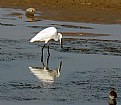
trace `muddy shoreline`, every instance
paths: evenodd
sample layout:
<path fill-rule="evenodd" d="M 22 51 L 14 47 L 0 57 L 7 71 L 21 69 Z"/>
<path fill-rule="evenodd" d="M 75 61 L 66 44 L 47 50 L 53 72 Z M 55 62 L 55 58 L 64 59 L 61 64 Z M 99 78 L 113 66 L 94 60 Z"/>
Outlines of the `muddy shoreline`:
<path fill-rule="evenodd" d="M 33 7 L 38 11 L 39 11 L 43 14 L 41 14 L 41 18 L 54 20 L 71 21 L 87 22 L 96 23 L 110 23 L 108 24 L 116 23 L 120 24 L 121 22 L 121 1 L 119 0 L 114 1 L 114 0 L 107 1 L 103 0 L 98 0 L 100 1 L 94 0 L 59 0 L 61 1 L 55 0 L 50 0 L 52 1 L 46 0 L 40 0 L 42 1 L 36 0 L 32 1 L 28 0 L 24 0 L 24 2 L 21 0 L 4 0 L 6 1 L 1 1 L 0 6 L 0 7 L 5 8 L 19 8 L 25 10 L 26 8 Z"/>

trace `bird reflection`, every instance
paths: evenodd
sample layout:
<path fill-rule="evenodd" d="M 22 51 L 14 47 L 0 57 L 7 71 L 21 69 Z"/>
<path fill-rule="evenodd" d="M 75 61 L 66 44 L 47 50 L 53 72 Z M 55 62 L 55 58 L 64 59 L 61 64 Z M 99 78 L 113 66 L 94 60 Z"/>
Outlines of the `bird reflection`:
<path fill-rule="evenodd" d="M 35 16 L 26 15 L 27 21 L 28 22 L 34 22 L 35 20 Z"/>
<path fill-rule="evenodd" d="M 44 67 L 29 67 L 29 68 L 31 72 L 32 73 L 40 80 L 43 82 L 54 82 L 55 78 L 59 77 L 60 76 L 60 72 L 62 64 L 62 60 L 60 63 L 58 68 L 56 69 L 49 69 L 48 65 L 49 61 L 49 57 L 51 56 L 48 56 L 47 59 L 46 66 L 44 62 L 42 62 L 43 66 Z"/>

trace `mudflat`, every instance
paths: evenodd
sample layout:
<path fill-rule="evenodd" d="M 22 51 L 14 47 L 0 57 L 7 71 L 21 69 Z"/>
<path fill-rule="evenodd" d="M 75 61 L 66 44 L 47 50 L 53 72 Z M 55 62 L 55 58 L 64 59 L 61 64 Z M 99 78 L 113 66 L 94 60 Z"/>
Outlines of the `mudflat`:
<path fill-rule="evenodd" d="M 31 7 L 33 7 L 38 11 L 42 12 L 41 18 L 54 20 L 71 21 L 87 22 L 96 23 L 121 23 L 121 1 L 119 0 L 33 0 L 35 1 L 31 0 L 5 0 L 0 2 L 0 7 L 5 7 L 18 8 L 25 9 Z"/>
<path fill-rule="evenodd" d="M 120 1 L 105 1 L 101 0 L 96 2 L 89 0 L 80 1 L 62 0 L 57 1 L 51 0 L 12 0 L 1 0 L 0 5 L 0 68 L 0 105 L 66 105 L 106 105 L 110 104 L 108 98 L 108 94 L 111 88 L 115 88 L 118 95 L 117 100 L 117 105 L 121 105 L 121 99 L 120 101 L 121 91 L 121 44 L 120 5 Z M 63 45 L 64 49 L 61 49 L 58 42 L 50 41 L 50 56 L 48 56 L 47 50 L 46 46 L 44 52 L 45 51 L 44 62 L 40 62 L 41 53 L 41 49 L 44 43 L 29 43 L 30 39 L 36 35 L 40 31 L 48 26 L 52 26 L 57 27 L 58 31 L 63 34 Z M 54 80 L 44 81 L 45 77 L 49 77 L 47 75 L 43 76 L 41 72 L 46 65 L 49 70 L 44 69 L 45 73 L 54 71 L 60 66 L 62 62 L 62 66 L 58 76 L 51 76 Z M 34 7 L 37 11 L 33 20 L 25 15 L 25 10 L 30 7 Z M 44 77 L 40 78 L 39 76 Z"/>

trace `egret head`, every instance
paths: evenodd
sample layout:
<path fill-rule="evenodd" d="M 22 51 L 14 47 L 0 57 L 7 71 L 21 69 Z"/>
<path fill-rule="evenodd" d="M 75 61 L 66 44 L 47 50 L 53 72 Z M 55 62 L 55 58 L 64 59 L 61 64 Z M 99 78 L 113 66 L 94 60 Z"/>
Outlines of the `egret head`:
<path fill-rule="evenodd" d="M 58 38 L 60 42 L 61 48 L 63 48 L 62 39 L 62 34 L 60 33 L 58 33 Z"/>

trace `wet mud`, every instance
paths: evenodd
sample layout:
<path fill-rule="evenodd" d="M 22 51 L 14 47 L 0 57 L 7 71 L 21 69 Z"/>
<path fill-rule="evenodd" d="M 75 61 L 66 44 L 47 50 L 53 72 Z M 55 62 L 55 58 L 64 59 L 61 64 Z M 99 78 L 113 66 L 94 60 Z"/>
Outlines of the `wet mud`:
<path fill-rule="evenodd" d="M 52 41 L 50 43 L 50 49 L 61 52 L 73 53 L 86 54 L 95 54 L 104 55 L 117 56 L 121 56 L 121 41 L 117 40 L 108 40 L 92 39 L 87 39 L 71 38 L 64 38 L 63 41 L 64 48 L 62 49 L 61 49 L 57 46 L 59 46 L 58 41 L 57 43 Z M 27 51 L 26 47 L 28 47 L 28 49 L 32 49 L 31 48 L 29 41 L 30 40 L 14 40 L 4 39 L 0 39 L 0 48 L 1 52 L 0 53 L 1 57 L 0 60 L 3 61 L 8 61 L 20 59 L 29 59 L 36 58 L 39 54 L 39 53 L 35 55 L 28 51 Z M 44 45 L 38 42 L 34 45 L 38 48 L 43 46 Z"/>
<path fill-rule="evenodd" d="M 98 39 L 100 40 L 96 39 L 75 39 L 71 38 L 73 39 L 66 39 L 64 40 L 64 44 L 65 46 L 64 51 L 77 53 L 86 54 L 97 54 L 106 55 L 121 56 L 120 53 L 121 55 L 121 42 L 117 40 L 112 40 L 114 41 L 110 40 L 102 40 Z"/>
<path fill-rule="evenodd" d="M 40 0 L 35 0 L 34 2 L 30 0 L 10 0 L 4 0 L 6 1 L 1 1 L 0 6 L 1 7 L 8 8 L 6 7 L 13 8 L 17 8 L 25 10 L 27 8 L 32 7 L 36 9 L 38 11 L 42 12 L 41 18 L 46 19 L 56 20 L 69 21 L 85 22 L 98 23 L 121 23 L 121 18 L 120 20 L 121 14 L 121 1 L 119 0 L 113 1 L 115 0 L 58 0 Z"/>

